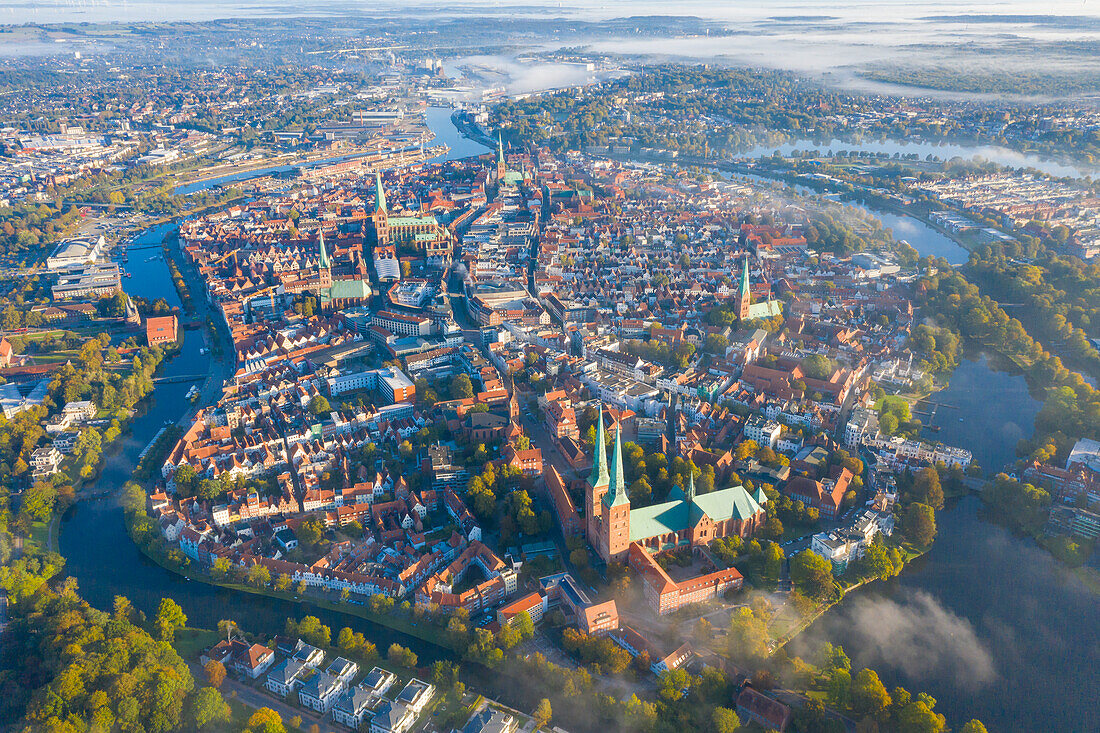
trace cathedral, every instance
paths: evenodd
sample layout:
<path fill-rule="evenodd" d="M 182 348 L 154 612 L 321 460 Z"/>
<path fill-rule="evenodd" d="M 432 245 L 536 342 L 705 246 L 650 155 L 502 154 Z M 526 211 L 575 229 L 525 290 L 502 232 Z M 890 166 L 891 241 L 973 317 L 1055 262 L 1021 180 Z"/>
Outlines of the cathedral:
<path fill-rule="evenodd" d="M 633 543 L 649 554 L 708 544 L 715 539 L 734 535 L 748 537 L 763 527 L 766 517 L 765 508 L 767 498 L 760 488 L 751 493 L 740 485 L 696 496 L 693 477 L 689 479 L 687 490 L 675 487 L 665 502 L 635 509 L 630 506 L 622 463 L 621 429 L 617 427 L 610 466 L 607 461 L 602 408 L 598 420 L 593 468 L 585 489 L 585 511 L 586 535 L 589 543 L 605 561 L 624 562 Z"/>
<path fill-rule="evenodd" d="M 764 319 L 773 317 L 782 313 L 782 307 L 780 303 L 772 299 L 770 295 L 766 301 L 759 303 L 752 303 L 749 273 L 749 265 L 747 254 L 743 261 L 743 270 L 738 289 L 739 319 L 744 320 Z"/>
<path fill-rule="evenodd" d="M 318 230 L 318 240 L 319 256 L 317 270 L 309 287 L 317 293 L 321 312 L 331 312 L 345 308 L 363 305 L 368 302 L 372 294 L 364 263 L 358 250 L 350 250 L 347 254 L 347 261 L 336 268 L 336 276 L 334 277 L 332 264 L 325 243 L 323 231 Z"/>

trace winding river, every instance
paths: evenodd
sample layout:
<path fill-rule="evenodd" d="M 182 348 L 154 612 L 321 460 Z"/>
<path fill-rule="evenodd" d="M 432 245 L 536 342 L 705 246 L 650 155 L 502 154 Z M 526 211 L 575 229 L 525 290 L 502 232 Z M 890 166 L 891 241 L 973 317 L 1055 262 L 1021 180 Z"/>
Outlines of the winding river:
<path fill-rule="evenodd" d="M 1099 603 L 1072 575 L 1032 543 L 982 519 L 980 500 L 969 496 L 939 514 L 939 536 L 931 551 L 890 582 L 876 583 L 844 600 L 793 642 L 795 651 L 806 655 L 823 639 L 844 645 L 856 664 L 877 668 L 887 685 L 926 691 L 939 701 L 937 708 L 956 724 L 977 716 L 992 730 L 1098 730 L 1095 697 L 1100 687 Z M 148 615 L 165 595 L 178 600 L 194 626 L 212 627 L 222 618 L 234 618 L 256 631 L 279 633 L 287 616 L 316 615 L 335 629 L 346 625 L 362 632 L 383 649 L 394 640 L 413 648 L 425 662 L 449 656 L 449 652 L 348 615 L 186 581 L 144 558 L 126 535 L 121 510 L 111 498 L 78 503 L 63 520 L 59 547 L 85 598 L 98 608 L 109 608 L 114 594 L 126 595 Z M 939 432 L 926 436 L 969 448 L 983 468 L 996 468 L 1012 460 L 1015 440 L 1029 434 L 1039 405 L 1030 395 L 1021 375 L 999 370 L 989 358 L 964 359 L 946 390 L 937 394 Z M 128 478 L 139 453 L 163 423 L 181 416 L 187 384 L 161 384 L 141 407 L 132 429 L 108 459 L 97 486 L 114 490 Z M 133 251 L 127 267 L 133 274 L 126 289 L 180 305 L 159 248 Z M 188 331 L 181 354 L 163 367 L 162 374 L 193 374 L 210 369 L 209 357 L 199 353 L 201 333 Z M 897 233 L 922 251 L 921 238 L 904 231 Z M 159 242 L 162 230 L 147 234 L 150 243 Z"/>
<path fill-rule="evenodd" d="M 362 632 L 383 651 L 395 641 L 413 649 L 425 663 L 450 656 L 450 651 L 370 623 L 359 617 L 297 603 L 232 591 L 199 582 L 189 581 L 160 567 L 141 554 L 126 532 L 121 508 L 113 497 L 78 502 L 63 518 L 59 538 L 59 549 L 66 559 L 66 571 L 77 579 L 82 596 L 97 608 L 110 609 L 115 595 L 125 595 L 146 614 L 154 614 L 162 597 L 173 597 L 182 606 L 191 626 L 213 628 L 220 619 L 232 618 L 251 631 L 280 634 L 288 617 L 316 616 L 336 631 L 345 625 Z M 128 480 L 143 449 L 166 421 L 178 421 L 187 406 L 185 395 L 192 383 L 157 384 L 151 397 L 143 402 L 129 432 L 120 438 L 107 458 L 95 488 L 115 490 Z M 166 299 L 171 306 L 181 305 L 159 246 L 141 249 L 144 244 L 158 244 L 171 225 L 153 228 L 136 241 L 125 267 L 134 276 L 126 281 L 126 290 L 138 296 Z M 163 365 L 157 376 L 201 374 L 210 371 L 210 354 L 201 354 L 202 331 L 185 331 L 181 353 Z"/>

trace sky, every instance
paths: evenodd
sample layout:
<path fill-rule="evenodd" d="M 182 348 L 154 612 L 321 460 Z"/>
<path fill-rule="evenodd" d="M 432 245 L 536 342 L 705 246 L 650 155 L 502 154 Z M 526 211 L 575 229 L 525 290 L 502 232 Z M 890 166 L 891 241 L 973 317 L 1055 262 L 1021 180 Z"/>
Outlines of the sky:
<path fill-rule="evenodd" d="M 313 2 L 263 0 L 0 0 L 0 24 L 141 21 L 198 21 L 229 17 L 318 16 L 353 14 L 438 18 L 482 15 L 536 18 L 562 17 L 586 21 L 675 14 L 713 22 L 715 31 L 705 36 L 656 36 L 659 23 L 646 22 L 648 32 L 634 33 L 618 24 L 614 30 L 595 31 L 581 43 L 571 36 L 566 43 L 593 52 L 672 61 L 705 61 L 740 66 L 774 67 L 805 73 L 832 75 L 834 82 L 873 91 L 892 91 L 859 73 L 887 67 L 949 66 L 978 72 L 1007 73 L 1052 70 L 1063 76 L 1087 72 L 1100 77 L 1100 2 L 1085 0 L 950 2 L 939 0 L 877 0 L 846 3 L 841 0 L 780 0 L 776 3 L 740 0 L 524 0 L 324 0 Z M 522 33 L 532 44 L 528 50 L 556 50 L 562 43 Z"/>

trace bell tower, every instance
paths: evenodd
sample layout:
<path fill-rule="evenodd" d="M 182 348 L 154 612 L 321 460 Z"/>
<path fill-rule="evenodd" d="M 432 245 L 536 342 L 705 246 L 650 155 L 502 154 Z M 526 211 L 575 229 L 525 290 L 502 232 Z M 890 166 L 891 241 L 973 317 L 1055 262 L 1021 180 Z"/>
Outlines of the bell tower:
<path fill-rule="evenodd" d="M 592 471 L 588 479 L 585 494 L 585 508 L 586 536 L 590 544 L 594 547 L 598 547 L 600 528 L 603 518 L 603 506 L 602 499 L 608 490 L 609 482 L 609 476 L 607 464 L 602 404 L 599 409 L 594 449 L 593 466 Z"/>
<path fill-rule="evenodd" d="M 602 497 L 604 520 L 601 526 L 600 542 L 597 548 L 601 556 L 607 561 L 622 561 L 626 559 L 630 541 L 630 515 L 631 509 L 623 470 L 621 436 L 621 426 L 617 426 L 609 480 L 608 490 Z"/>

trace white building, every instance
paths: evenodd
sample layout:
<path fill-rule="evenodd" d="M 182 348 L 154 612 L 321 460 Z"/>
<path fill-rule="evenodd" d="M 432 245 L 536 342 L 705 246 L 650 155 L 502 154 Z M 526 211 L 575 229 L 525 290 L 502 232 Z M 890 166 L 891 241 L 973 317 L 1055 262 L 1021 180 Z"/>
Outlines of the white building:
<path fill-rule="evenodd" d="M 50 476 L 57 473 L 63 457 L 61 453 L 52 445 L 38 448 L 34 450 L 31 457 L 32 477 L 37 478 Z"/>
<path fill-rule="evenodd" d="M 373 263 L 379 280 L 399 280 L 401 276 L 400 262 L 393 247 L 374 247 Z"/>
<path fill-rule="evenodd" d="M 302 685 L 298 692 L 301 705 L 323 714 L 328 713 L 339 695 L 344 691 L 344 687 L 339 680 L 326 672 L 318 672 Z"/>
<path fill-rule="evenodd" d="M 744 429 L 744 438 L 752 440 L 761 446 L 765 446 L 774 449 L 782 432 L 782 426 L 774 420 L 769 420 L 761 415 L 752 415 L 747 418 Z"/>
<path fill-rule="evenodd" d="M 97 413 L 97 407 L 93 401 L 86 400 L 84 401 L 76 401 L 67 403 L 62 410 L 62 414 L 70 418 L 73 423 L 94 419 Z"/>
<path fill-rule="evenodd" d="M 285 660 L 274 666 L 268 674 L 264 687 L 274 694 L 281 697 L 286 697 L 300 685 L 303 676 L 308 668 L 300 662 L 292 658 Z"/>
<path fill-rule="evenodd" d="M 851 413 L 845 428 L 845 444 L 852 448 L 857 447 L 866 440 L 874 439 L 879 433 L 878 419 L 875 411 L 862 407 L 856 407 Z"/>
<path fill-rule="evenodd" d="M 55 271 L 77 267 L 94 262 L 100 257 L 105 241 L 104 236 L 100 235 L 95 238 L 77 238 L 62 240 L 46 262 L 49 271 Z"/>
<path fill-rule="evenodd" d="M 869 510 L 865 510 L 853 522 L 851 526 L 815 534 L 812 539 L 810 549 L 814 553 L 830 561 L 836 574 L 843 573 L 851 562 L 863 556 L 865 550 L 880 532 L 888 536 L 892 534 L 894 527 L 894 518 L 892 513 Z"/>
<path fill-rule="evenodd" d="M 371 704 L 377 699 L 368 692 L 360 687 L 354 687 L 338 696 L 332 707 L 332 714 L 333 720 L 354 730 L 358 730 L 369 712 Z"/>

